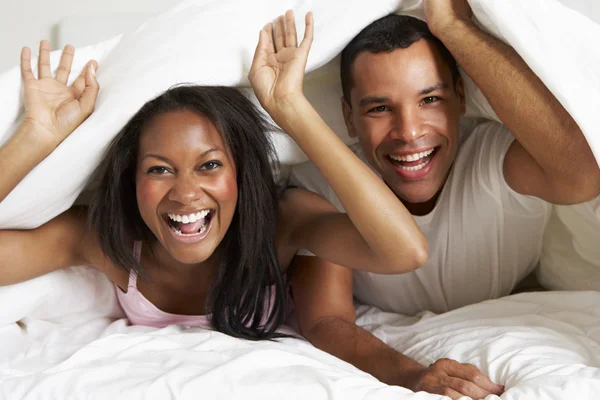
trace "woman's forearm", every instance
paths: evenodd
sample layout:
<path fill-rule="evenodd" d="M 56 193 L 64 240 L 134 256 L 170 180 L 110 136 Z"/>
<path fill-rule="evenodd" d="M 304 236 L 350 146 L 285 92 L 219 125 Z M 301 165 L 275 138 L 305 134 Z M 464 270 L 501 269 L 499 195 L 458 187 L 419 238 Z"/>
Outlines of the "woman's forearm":
<path fill-rule="evenodd" d="M 34 122 L 26 121 L 19 126 L 11 138 L 0 147 L 0 182 L 0 202 L 2 202 L 8 195 L 22 180 L 31 170 L 53 151 L 57 144 L 50 143 L 47 138 L 50 135 L 41 135 L 40 132 L 43 128 L 37 126 Z"/>
<path fill-rule="evenodd" d="M 412 249 L 414 262 L 410 271 L 421 266 L 427 259 L 427 241 L 412 216 L 402 203 L 380 178 L 364 163 L 338 138 L 304 97 L 300 97 L 289 102 L 283 112 L 274 115 L 274 119 L 284 130 L 290 134 L 324 176 L 339 198 L 354 225 L 377 257 L 377 261 L 394 269 L 401 259 L 405 261 L 401 269 L 406 269 L 407 249 Z"/>

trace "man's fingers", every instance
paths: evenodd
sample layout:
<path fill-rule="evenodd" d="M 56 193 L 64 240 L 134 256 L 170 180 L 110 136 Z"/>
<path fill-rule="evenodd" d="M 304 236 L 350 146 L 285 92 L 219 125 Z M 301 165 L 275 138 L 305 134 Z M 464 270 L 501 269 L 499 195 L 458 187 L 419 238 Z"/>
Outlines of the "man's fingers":
<path fill-rule="evenodd" d="M 458 400 L 465 396 L 464 395 L 452 389 L 448 388 L 446 388 L 443 393 L 440 393 L 443 395 L 449 397 L 453 400 Z"/>
<path fill-rule="evenodd" d="M 75 51 L 74 47 L 70 45 L 66 45 L 63 50 L 57 70 L 55 79 L 61 83 L 66 84 L 70 73 Z"/>
<path fill-rule="evenodd" d="M 285 31 L 284 20 L 283 16 L 279 16 L 276 20 L 274 24 L 273 33 L 273 39 L 275 47 L 275 51 L 281 51 L 285 46 Z"/>
<path fill-rule="evenodd" d="M 23 47 L 21 53 L 21 73 L 23 81 L 26 81 L 35 79 L 32 71 L 31 64 L 31 50 L 27 47 Z"/>
<path fill-rule="evenodd" d="M 502 394 L 504 391 L 504 387 L 493 382 L 486 376 L 481 373 L 473 364 L 463 364 L 457 363 L 452 365 L 451 370 L 447 372 L 450 376 L 459 378 L 471 382 L 490 393 L 498 395 Z"/>
<path fill-rule="evenodd" d="M 475 400 L 483 399 L 491 393 L 473 383 L 459 378 L 451 377 L 447 378 L 446 386 L 451 389 L 463 395 L 464 396 L 468 396 Z"/>
<path fill-rule="evenodd" d="M 46 40 L 41 40 L 39 49 L 38 68 L 38 79 L 45 78 L 52 78 L 51 72 L 50 61 L 50 43 Z"/>
<path fill-rule="evenodd" d="M 286 40 L 286 47 L 297 47 L 297 34 L 294 15 L 293 11 L 289 10 L 285 14 L 285 18 Z"/>

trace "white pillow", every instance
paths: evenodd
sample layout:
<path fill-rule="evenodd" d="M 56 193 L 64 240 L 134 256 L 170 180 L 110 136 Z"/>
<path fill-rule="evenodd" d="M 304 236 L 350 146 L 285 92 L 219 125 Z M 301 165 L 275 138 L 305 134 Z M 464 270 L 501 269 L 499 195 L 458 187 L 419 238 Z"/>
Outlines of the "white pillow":
<path fill-rule="evenodd" d="M 100 61 L 98 78 L 101 88 L 95 112 L 49 156 L 32 171 L 0 205 L 0 228 L 34 228 L 53 218 L 70 207 L 81 193 L 111 140 L 133 114 L 146 102 L 176 83 L 190 83 L 237 86 L 248 86 L 247 77 L 259 31 L 263 24 L 291 8 L 301 17 L 311 9 L 315 14 L 315 39 L 307 67 L 312 73 L 306 78 L 306 93 L 322 116 L 345 142 L 349 143 L 340 109 L 340 89 L 336 57 L 347 43 L 365 26 L 376 19 L 393 12 L 422 13 L 422 1 L 382 0 L 367 2 L 360 0 L 342 0 L 322 2 L 307 2 L 303 0 L 264 0 L 260 1 L 232 0 L 201 2 L 188 0 L 150 20 L 132 33 L 77 51 L 73 71 L 75 76 L 90 57 Z M 548 86 L 581 126 L 596 151 L 600 150 L 600 135 L 594 135 L 600 122 L 600 82 L 588 66 L 600 64 L 600 50 L 581 41 L 581 37 L 600 37 L 600 26 L 553 0 L 470 0 L 476 17 L 485 29 L 511 44 Z M 13 133 L 21 108 L 19 70 L 15 68 L 0 76 L 0 144 Z M 289 165 L 304 161 L 305 157 L 287 136 L 278 133 L 274 137 L 282 164 Z M 480 117 L 495 118 L 480 93 L 467 79 L 467 97 L 473 113 Z M 51 61 L 56 65 L 60 54 L 54 52 Z M 304 24 L 298 22 L 299 36 L 303 35 Z"/>
<path fill-rule="evenodd" d="M 571 206 L 555 206 L 545 233 L 538 277 L 541 284 L 548 289 L 557 290 L 600 290 L 600 197 L 587 203 Z"/>

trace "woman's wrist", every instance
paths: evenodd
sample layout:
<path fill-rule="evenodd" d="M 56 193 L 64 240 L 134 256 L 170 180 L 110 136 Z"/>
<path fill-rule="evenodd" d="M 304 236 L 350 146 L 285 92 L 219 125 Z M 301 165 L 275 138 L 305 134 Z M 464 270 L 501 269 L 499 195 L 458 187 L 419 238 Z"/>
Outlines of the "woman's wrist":
<path fill-rule="evenodd" d="M 293 120 L 300 112 L 301 114 L 307 105 L 311 107 L 308 101 L 302 93 L 297 94 L 291 94 L 273 101 L 273 102 L 267 109 L 267 111 L 278 125 L 284 129 L 289 120 Z"/>
<path fill-rule="evenodd" d="M 40 123 L 36 119 L 31 119 L 26 117 L 14 134 L 38 150 L 50 153 L 63 141 L 60 136 L 55 130 Z"/>

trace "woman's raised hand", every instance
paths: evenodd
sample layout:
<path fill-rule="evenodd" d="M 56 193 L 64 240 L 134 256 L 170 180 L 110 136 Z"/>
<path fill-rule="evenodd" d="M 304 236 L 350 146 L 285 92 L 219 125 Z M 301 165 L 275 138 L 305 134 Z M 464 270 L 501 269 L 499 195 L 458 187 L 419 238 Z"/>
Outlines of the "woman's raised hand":
<path fill-rule="evenodd" d="M 96 61 L 91 60 L 71 86 L 67 86 L 74 55 L 74 47 L 69 45 L 64 48 L 55 77 L 52 76 L 50 61 L 50 43 L 44 40 L 40 44 L 38 66 L 38 78 L 34 76 L 31 66 L 31 50 L 27 47 L 23 48 L 21 54 L 21 72 L 24 83 L 25 111 L 25 122 L 33 125 L 41 140 L 48 140 L 50 144 L 56 146 L 70 134 L 93 112 L 99 89 L 95 74 L 98 65 Z"/>
<path fill-rule="evenodd" d="M 274 24 L 270 23 L 261 30 L 251 69 L 248 76 L 257 97 L 261 104 L 271 115 L 276 114 L 288 103 L 298 96 L 303 96 L 302 88 L 305 69 L 309 52 L 312 44 L 314 27 L 312 13 L 307 13 L 305 20 L 306 26 L 303 40 L 298 44 L 294 15 L 292 11 L 287 11 L 285 16 L 280 16 Z"/>

